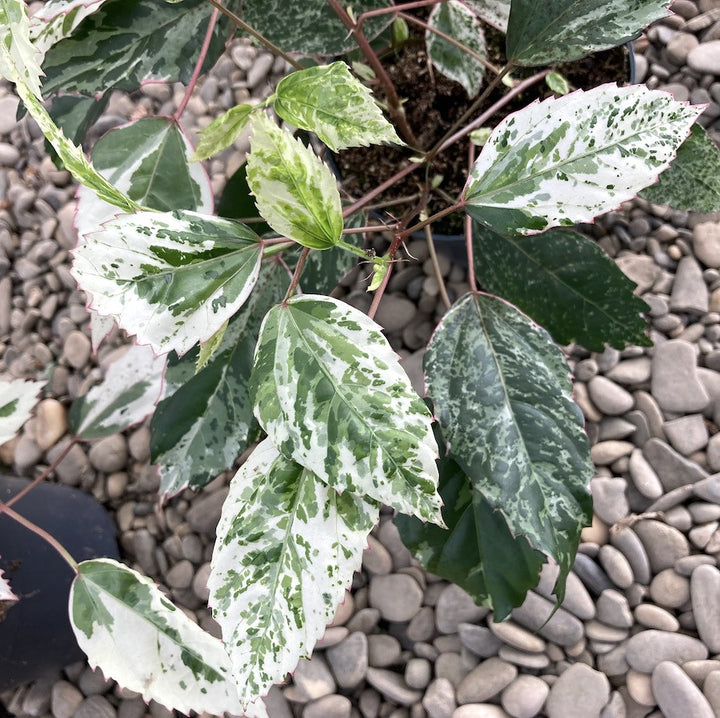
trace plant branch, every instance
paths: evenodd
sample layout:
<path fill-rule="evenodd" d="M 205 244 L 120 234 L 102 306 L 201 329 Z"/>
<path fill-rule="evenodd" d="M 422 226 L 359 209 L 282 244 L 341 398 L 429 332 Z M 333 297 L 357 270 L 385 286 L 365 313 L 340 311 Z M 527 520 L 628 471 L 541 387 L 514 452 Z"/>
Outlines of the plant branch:
<path fill-rule="evenodd" d="M 38 485 L 48 477 L 61 463 L 78 440 L 77 437 L 73 437 L 68 444 L 50 466 L 48 467 L 40 474 L 28 485 L 5 503 L 3 506 L 10 507 L 20 500 L 34 489 Z M 0 513 L 3 511 L 0 508 Z"/>
<path fill-rule="evenodd" d="M 413 226 L 404 230 L 401 234 L 403 238 L 404 238 L 414 233 L 419 231 L 428 225 L 449 214 L 462 208 L 465 204 L 464 200 L 459 200 L 458 202 L 436 213 Z"/>
<path fill-rule="evenodd" d="M 466 247 L 468 270 L 468 282 L 472 292 L 476 291 L 477 287 L 474 263 L 474 253 L 472 241 L 472 219 L 470 215 L 466 214 L 464 222 L 464 228 Z M 468 156 L 468 160 L 469 168 L 472 168 L 475 158 L 475 145 L 469 141 Z"/>
<path fill-rule="evenodd" d="M 311 249 L 305 246 L 298 260 L 292 279 L 282 303 L 284 305 L 289 301 L 294 291 L 299 285 L 299 279 Z"/>
<path fill-rule="evenodd" d="M 549 74 L 550 70 L 548 69 L 534 75 L 524 80 L 517 85 L 492 106 L 481 115 L 470 123 L 443 141 L 439 151 L 443 151 L 484 123 L 507 104 L 515 97 L 534 84 L 535 84 Z"/>
<path fill-rule="evenodd" d="M 406 141 L 410 145 L 416 147 L 418 143 L 416 138 L 408 123 L 399 97 L 396 88 L 369 42 L 358 25 L 350 16 L 338 0 L 326 0 L 330 5 L 341 21 L 354 37 L 365 58 L 384 88 L 387 98 L 387 104 L 388 110 Z"/>
<path fill-rule="evenodd" d="M 342 234 L 352 234 L 370 232 L 386 231 L 388 230 L 393 231 L 398 228 L 398 222 L 388 225 L 381 224 L 377 225 L 369 225 L 358 227 L 347 227 L 342 230 Z"/>
<path fill-rule="evenodd" d="M 427 224 L 424 228 L 425 237 L 427 242 L 430 257 L 433 267 L 436 280 L 438 284 L 440 295 L 447 310 L 452 306 L 450 301 L 440 267 L 430 224 Z"/>
<path fill-rule="evenodd" d="M 4 513 L 10 518 L 16 521 L 37 535 L 44 540 L 57 551 L 64 560 L 68 563 L 76 574 L 78 571 L 78 564 L 64 547 L 51 535 L 43 529 L 16 512 L 7 504 L 0 502 L 0 514 Z"/>
<path fill-rule="evenodd" d="M 426 156 L 426 161 L 430 163 L 438 153 L 445 148 L 448 140 L 453 137 L 482 104 L 485 100 L 495 88 L 510 71 L 513 63 L 509 63 L 500 71 L 468 109 L 452 126 L 445 134 L 430 150 Z"/>
<path fill-rule="evenodd" d="M 206 33 L 200 52 L 198 59 L 189 82 L 186 89 L 185 94 L 173 117 L 174 121 L 178 122 L 186 107 L 195 88 L 208 52 L 212 37 L 219 14 L 217 6 L 213 11 L 211 15 Z"/>
<path fill-rule="evenodd" d="M 408 164 L 407 166 L 400 170 L 387 180 L 376 187 L 354 202 L 343 210 L 343 217 L 346 218 L 365 206 L 381 193 L 393 186 L 400 180 L 422 166 L 422 163 L 413 162 Z"/>
<path fill-rule="evenodd" d="M 253 37 L 273 53 L 281 57 L 288 63 L 297 70 L 304 69 L 302 65 L 272 42 L 252 27 L 245 22 L 233 12 L 226 8 L 217 0 L 208 0 L 215 8 L 227 16 L 236 25 L 242 30 Z"/>
<path fill-rule="evenodd" d="M 427 6 L 441 4 L 448 0 L 419 0 L 390 6 L 362 12 L 358 18 L 358 28 L 360 28 L 366 19 L 368 19 L 386 14 L 394 13 L 398 13 Z"/>
<path fill-rule="evenodd" d="M 407 21 L 417 25 L 428 31 L 432 32 L 470 56 L 496 75 L 500 75 L 501 69 L 491 63 L 484 57 L 467 46 L 446 33 L 432 26 L 421 19 L 411 15 L 402 12 L 398 15 Z"/>

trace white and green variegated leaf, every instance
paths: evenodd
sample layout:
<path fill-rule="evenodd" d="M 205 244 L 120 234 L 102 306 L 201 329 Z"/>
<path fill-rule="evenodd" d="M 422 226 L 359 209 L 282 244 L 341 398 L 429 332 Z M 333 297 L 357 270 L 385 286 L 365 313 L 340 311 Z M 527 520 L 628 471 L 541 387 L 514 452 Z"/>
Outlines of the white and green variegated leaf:
<path fill-rule="evenodd" d="M 237 222 L 191 212 L 140 212 L 133 215 L 122 215 L 104 225 L 102 230 L 88 235 L 83 243 L 74 251 L 73 276 L 92 298 L 92 308 L 101 314 L 115 316 L 120 327 L 137 336 L 138 343 L 151 345 L 157 353 L 166 353 L 173 349 L 181 355 L 199 341 L 206 341 L 244 304 L 258 276 L 262 254 L 262 241 L 248 228 Z"/>
<path fill-rule="evenodd" d="M 153 700 L 184 713 L 195 712 L 243 714 L 243 710 L 231 672 L 230 660 L 221 641 L 205 632 L 165 597 L 150 579 L 115 561 L 103 558 L 81 562 L 70 590 L 69 614 L 74 633 L 91 666 L 100 667 L 107 678 L 112 678 L 125 688 L 141 694 L 146 701 Z M 264 705 L 259 701 L 249 709 L 249 715 L 267 716 Z"/>
<path fill-rule="evenodd" d="M 95 439 L 111 435 L 141 421 L 153 411 L 162 391 L 162 383 L 166 360 L 166 356 L 156 356 L 148 346 L 131 345 L 122 356 L 111 364 L 103 381 L 74 402 L 69 413 L 69 423 L 72 434 L 83 439 Z"/>
<path fill-rule="evenodd" d="M 0 42 L 0 75 L 15 84 L 17 92 L 25 106 L 57 153 L 66 168 L 78 182 L 86 185 L 95 191 L 100 198 L 126 211 L 134 211 L 138 206 L 97 172 L 79 147 L 70 141 L 55 124 L 43 105 L 37 77 L 25 64 L 16 65 L 26 53 L 26 48 L 28 41 L 28 24 L 21 21 L 5 29 Z M 19 0 L 2 0 L 7 4 L 5 8 L 14 17 L 19 5 L 24 16 L 24 4 Z"/>
<path fill-rule="evenodd" d="M 376 323 L 356 309 L 330 297 L 304 295 L 272 308 L 265 318 L 258 341 L 251 380 L 254 391 L 254 410 L 258 421 L 281 452 L 290 457 L 336 489 L 366 496 L 394 507 L 400 511 L 442 524 L 437 486 L 437 446 L 431 430 L 431 417 L 424 403 L 414 391 L 395 354 Z"/>
<path fill-rule="evenodd" d="M 473 486 L 497 511 L 502 511 L 512 535 L 526 537 L 531 547 L 555 559 L 562 571 L 555 593 L 562 599 L 565 578 L 572 566 L 582 528 L 591 521 L 592 507 L 588 486 L 593 470 L 581 412 L 572 399 L 570 376 L 563 354 L 547 332 L 507 302 L 493 297 L 468 294 L 452 307 L 438 326 L 425 355 L 426 383 L 449 454 L 468 475 Z"/>
<path fill-rule="evenodd" d="M 246 104 L 241 104 L 232 107 L 216 119 L 205 128 L 200 131 L 200 140 L 194 153 L 193 160 L 204 160 L 216 154 L 235 142 L 248 125 L 253 106 Z"/>
<path fill-rule="evenodd" d="M 64 38 L 69 37 L 82 20 L 98 10 L 105 0 L 48 0 L 33 16 L 30 21 L 30 38 L 37 49 L 44 54 L 51 47 Z"/>
<path fill-rule="evenodd" d="M 153 463 L 159 465 L 161 495 L 174 495 L 186 487 L 199 489 L 223 471 L 229 469 L 257 431 L 257 424 L 254 418 L 249 386 L 253 354 L 263 317 L 272 306 L 282 300 L 290 279 L 281 265 L 273 262 L 264 265 L 254 289 L 247 302 L 231 320 L 219 346 L 204 368 L 192 373 L 199 352 L 194 349 L 179 360 L 171 355 L 165 377 L 167 389 L 166 396 L 158 405 L 151 419 L 151 456 Z"/>
<path fill-rule="evenodd" d="M 510 0 L 464 0 L 464 3 L 471 9 L 481 18 L 500 31 L 506 34 L 511 4 Z"/>
<path fill-rule="evenodd" d="M 210 181 L 202 166 L 189 161 L 194 150 L 187 137 L 178 125 L 169 118 L 153 117 L 138 120 L 108 132 L 100 138 L 93 149 L 92 158 L 96 169 L 116 187 L 140 205 L 159 211 L 187 209 L 207 214 L 212 214 L 213 199 Z M 88 234 L 101 230 L 103 224 L 117 216 L 117 209 L 99 198 L 95 192 L 81 185 L 77 194 L 78 199 L 75 220 L 80 244 Z M 90 307 L 93 345 L 95 349 L 111 329 L 114 321 L 112 317 L 103 317 Z"/>
<path fill-rule="evenodd" d="M 0 602 L 10 602 L 17 601 L 18 597 L 14 594 L 10 585 L 7 579 L 3 576 L 3 572 L 0 568 Z"/>
<path fill-rule="evenodd" d="M 37 395 L 47 382 L 25 381 L 16 380 L 8 382 L 0 380 L 0 444 L 7 442 L 14 437 L 16 433 L 30 416 L 32 410 L 37 402 Z"/>
<path fill-rule="evenodd" d="M 485 66 L 473 57 L 430 30 L 426 30 L 426 41 L 428 54 L 433 64 L 442 74 L 459 83 L 464 87 L 470 97 L 476 96 L 479 92 L 485 71 Z M 460 42 L 482 57 L 487 57 L 487 50 L 482 26 L 474 14 L 461 3 L 456 0 L 451 0 L 436 6 L 431 13 L 428 21 L 430 26 Z"/>
<path fill-rule="evenodd" d="M 283 680 L 288 672 L 294 670 L 300 658 L 310 656 L 316 641 L 320 638 L 352 580 L 353 571 L 359 570 L 363 551 L 367 545 L 367 536 L 379 517 L 379 505 L 347 493 L 341 495 L 298 464 L 279 453 L 269 439 L 264 439 L 233 478 L 218 527 L 208 584 L 214 618 L 220 624 L 242 701 L 266 694 L 270 686 Z"/>
<path fill-rule="evenodd" d="M 506 47 L 508 59 L 525 66 L 545 65 L 575 60 L 595 52 L 617 46 L 636 38 L 648 24 L 667 15 L 670 0 L 612 0 L 601 2 L 597 0 L 547 0 L 541 3 L 534 0 L 513 0 L 508 22 Z"/>
<path fill-rule="evenodd" d="M 690 135 L 681 146 L 669 169 L 661 174 L 657 183 L 643 190 L 639 195 L 651 203 L 669 205 L 676 209 L 689 210 L 706 213 L 720 211 L 720 151 L 717 146 L 700 125 L 694 124 Z"/>
<path fill-rule="evenodd" d="M 274 109 L 281 118 L 293 125 L 314 132 L 332 151 L 338 151 L 346 148 L 386 143 L 403 144 L 390 123 L 386 120 L 368 88 L 363 85 L 350 72 L 345 62 L 338 61 L 326 66 L 316 66 L 290 74 L 278 83 L 274 105 Z"/>
<path fill-rule="evenodd" d="M 23 0 L 0 0 L 0 43 L 4 51 L 0 58 L 0 74 L 10 80 L 13 71 L 17 73 L 35 96 L 41 96 L 40 77 L 43 73 L 40 65 L 42 55 L 30 40 L 30 25 L 26 10 L 26 6 Z M 7 66 L 9 62 L 15 70 Z"/>
<path fill-rule="evenodd" d="M 274 123 L 264 113 L 252 117 L 251 153 L 247 157 L 247 180 L 261 215 L 276 232 L 295 241 L 304 246 L 316 249 L 326 249 L 336 244 L 341 237 L 343 226 L 341 202 L 336 180 L 329 168 L 308 148 Z"/>
<path fill-rule="evenodd" d="M 702 108 L 677 102 L 667 93 L 649 90 L 642 86 L 623 87 L 604 85 L 585 92 L 580 90 L 568 95 L 533 104 L 505 118 L 493 131 L 472 169 L 465 195 L 466 209 L 474 218 L 500 232 L 534 233 L 553 226 L 565 226 L 588 221 L 630 199 L 641 189 L 654 182 L 660 173 L 668 167 Z"/>
<path fill-rule="evenodd" d="M 159 81 L 188 83 L 198 60 L 213 9 L 205 0 L 184 0 L 181 6 L 154 0 L 106 0 L 97 11 L 86 17 L 70 36 L 59 41 L 48 50 L 43 65 L 46 76 L 44 86 L 46 93 L 75 92 L 91 95 L 113 88 L 134 91 L 144 82 Z M 212 34 L 202 69 L 209 70 L 222 53 L 227 35 L 228 23 L 224 17 L 217 22 Z"/>

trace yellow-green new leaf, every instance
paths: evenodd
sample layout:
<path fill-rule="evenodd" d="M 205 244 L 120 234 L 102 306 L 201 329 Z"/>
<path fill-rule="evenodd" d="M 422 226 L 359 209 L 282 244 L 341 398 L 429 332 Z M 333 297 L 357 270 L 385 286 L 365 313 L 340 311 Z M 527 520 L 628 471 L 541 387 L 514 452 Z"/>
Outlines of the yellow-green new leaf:
<path fill-rule="evenodd" d="M 254 109 L 251 105 L 241 104 L 231 108 L 200 132 L 200 140 L 193 156 L 192 160 L 204 160 L 218 153 L 233 143 L 242 133 L 248 125 L 250 114 Z"/>
<path fill-rule="evenodd" d="M 386 143 L 403 144 L 390 123 L 386 120 L 368 88 L 363 85 L 352 75 L 344 62 L 339 61 L 326 66 L 316 66 L 290 74 L 278 83 L 274 108 L 280 117 L 293 125 L 314 132 L 332 151 L 338 151 L 346 148 Z"/>
<path fill-rule="evenodd" d="M 320 638 L 352 580 L 353 571 L 359 570 L 368 534 L 378 519 L 379 507 L 376 503 L 356 497 L 347 492 L 341 495 L 298 464 L 280 454 L 269 439 L 264 439 L 232 479 L 219 524 L 208 584 L 213 615 L 222 628 L 224 640 L 233 665 L 233 671 L 243 702 L 265 694 L 270 686 L 283 680 L 288 672 L 294 670 L 300 658 L 309 656 L 316 641 Z"/>
<path fill-rule="evenodd" d="M 258 341 L 251 379 L 256 417 L 278 449 L 339 491 L 349 491 L 393 506 L 399 510 L 442 525 L 436 461 L 438 449 L 431 428 L 432 416 L 417 394 L 378 325 L 360 311 L 328 296 L 304 295 L 272 308 L 265 318 Z"/>
<path fill-rule="evenodd" d="M 111 677 L 125 688 L 141 694 L 146 701 L 154 700 L 184 713 L 192 711 L 219 714 L 226 712 L 242 715 L 243 709 L 231 672 L 230 660 L 221 641 L 205 632 L 167 599 L 150 579 L 110 559 L 96 559 L 82 562 L 71 587 L 69 609 L 71 623 L 79 645 L 86 654 L 92 667 L 100 667 L 107 678 Z M 249 708 L 247 715 L 268 716 L 264 706 L 260 700 Z"/>
<path fill-rule="evenodd" d="M 335 177 L 327 166 L 308 148 L 274 123 L 263 113 L 252 118 L 251 152 L 247 159 L 247 180 L 261 215 L 276 232 L 304 246 L 315 249 L 327 249 L 339 241 L 343 228 L 342 206 Z"/>

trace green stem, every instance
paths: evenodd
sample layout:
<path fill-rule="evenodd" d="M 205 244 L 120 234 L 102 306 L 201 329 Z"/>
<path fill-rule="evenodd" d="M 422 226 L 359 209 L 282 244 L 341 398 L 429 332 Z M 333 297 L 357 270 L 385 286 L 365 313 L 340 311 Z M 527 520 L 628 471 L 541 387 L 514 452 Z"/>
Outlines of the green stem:
<path fill-rule="evenodd" d="M 51 535 L 43 529 L 16 512 L 6 504 L 0 502 L 0 514 L 4 513 L 43 539 L 56 550 L 59 554 L 70 566 L 77 575 L 78 572 L 78 564 L 64 547 Z"/>
<path fill-rule="evenodd" d="M 288 240 L 284 240 L 276 242 L 271 240 L 263 242 L 263 258 L 268 258 L 277 255 L 290 248 L 297 245 L 295 242 Z"/>
<path fill-rule="evenodd" d="M 405 140 L 409 145 L 416 147 L 418 143 L 416 138 L 407 121 L 401 102 L 394 85 L 375 52 L 357 24 L 350 16 L 338 0 L 327 0 L 337 16 L 354 37 L 366 60 L 383 86 L 387 97 L 388 110 Z"/>
<path fill-rule="evenodd" d="M 447 42 L 453 45 L 474 59 L 496 75 L 500 74 L 501 70 L 490 62 L 484 57 L 467 46 L 446 33 L 432 26 L 421 19 L 406 13 L 401 12 L 398 16 L 409 22 L 417 25 L 428 31 L 437 35 Z"/>
<path fill-rule="evenodd" d="M 212 13 L 198 59 L 187 87 L 183 98 L 173 117 L 174 122 L 178 122 L 186 107 L 199 78 L 204 62 L 205 62 L 219 13 L 219 9 L 215 8 Z"/>
<path fill-rule="evenodd" d="M 273 43 L 231 11 L 226 8 L 217 0 L 208 0 L 215 8 L 232 20 L 235 25 L 245 32 L 253 37 L 273 53 L 281 57 L 288 63 L 297 70 L 304 69 L 301 64 Z"/>
<path fill-rule="evenodd" d="M 336 245 L 366 260 L 369 259 L 367 252 L 363 249 L 345 242 L 343 240 L 339 240 Z M 359 228 L 350 230 L 351 232 L 368 231 L 377 231 L 382 228 L 376 227 Z"/>

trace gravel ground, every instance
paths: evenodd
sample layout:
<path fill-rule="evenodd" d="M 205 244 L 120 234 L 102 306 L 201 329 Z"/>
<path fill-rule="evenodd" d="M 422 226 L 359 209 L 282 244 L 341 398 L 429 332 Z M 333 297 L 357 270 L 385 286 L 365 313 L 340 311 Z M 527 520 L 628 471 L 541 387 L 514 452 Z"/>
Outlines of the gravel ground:
<path fill-rule="evenodd" d="M 371 535 L 363 567 L 311 661 L 302 661 L 289 685 L 273 690 L 268 698 L 271 718 L 534 718 L 710 718 L 720 715 L 720 299 L 720 217 L 674 211 L 635 200 L 586 229 L 626 272 L 650 306 L 652 348 L 631 347 L 594 354 L 569 346 L 576 397 L 586 417 L 596 471 L 591 487 L 596 505 L 593 526 L 586 529 L 564 603 L 550 620 L 553 571 L 547 568 L 538 587 L 505 623 L 497 624 L 460 589 L 420 570 L 401 543 L 388 514 Z M 0 463 L 27 477 L 50 463 L 66 443 L 66 412 L 71 400 L 100 378 L 124 337 L 116 331 L 93 356 L 84 298 L 67 271 L 73 242 L 74 185 L 66 172 L 57 170 L 44 154 L 42 137 L 31 121 L 14 122 L 17 99 L 0 84 L 0 284 L 0 377 L 50 378 L 48 395 L 19 438 L 0 447 Z M 202 626 L 217 635 L 217 627 L 204 604 L 212 543 L 230 472 L 223 474 L 197 494 L 185 492 L 156 511 L 157 476 L 149 461 L 149 428 L 141 427 L 72 450 L 56 471 L 58 482 L 81 487 L 105 503 L 116 517 L 121 548 L 129 564 L 154 578 Z M 708 107 L 700 121 L 720 140 L 720 0 L 675 0 L 673 16 L 652 28 L 638 44 L 639 80 Z M 0 697 L 16 716 L 161 718 L 170 714 L 79 663 Z M 418 259 L 395 274 L 377 317 L 414 381 L 418 381 L 423 347 L 442 309 L 423 243 L 412 243 L 410 251 Z M 240 42 L 235 44 L 193 96 L 182 122 L 197 130 L 235 102 L 267 96 L 284 65 Z M 104 130 L 146 113 L 172 113 L 184 88 L 150 85 L 132 97 L 116 92 L 100 124 Z M 243 160 L 248 141 L 244 137 L 208 167 L 216 193 Z M 464 269 L 440 258 L 451 296 L 466 291 Z M 347 300 L 360 307 L 368 296 L 346 282 Z"/>

